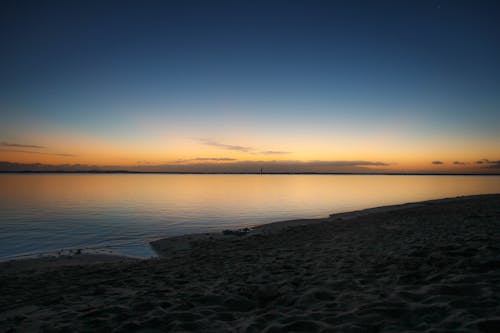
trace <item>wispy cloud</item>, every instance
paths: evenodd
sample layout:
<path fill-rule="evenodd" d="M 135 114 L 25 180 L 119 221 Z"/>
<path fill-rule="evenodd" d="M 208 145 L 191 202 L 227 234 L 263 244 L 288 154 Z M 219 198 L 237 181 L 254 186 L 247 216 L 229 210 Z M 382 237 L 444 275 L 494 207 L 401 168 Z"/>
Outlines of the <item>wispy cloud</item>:
<path fill-rule="evenodd" d="M 225 158 L 227 157 L 221 158 L 204 158 L 198 157 L 192 160 L 197 161 L 234 161 L 237 159 L 233 158 Z"/>
<path fill-rule="evenodd" d="M 78 155 L 66 153 L 48 153 L 46 154 L 50 154 L 54 156 L 70 157 L 75 157 Z"/>
<path fill-rule="evenodd" d="M 453 164 L 456 165 L 466 165 L 466 163 L 464 162 L 458 161 L 454 161 Z"/>
<path fill-rule="evenodd" d="M 435 165 L 443 165 L 444 163 L 444 162 L 437 160 L 436 161 L 432 161 L 432 164 Z"/>
<path fill-rule="evenodd" d="M 292 152 L 282 151 L 278 151 L 269 150 L 265 151 L 262 151 L 257 154 L 268 155 L 284 155 L 289 154 Z"/>
<path fill-rule="evenodd" d="M 327 161 L 315 160 L 317 161 L 303 162 L 295 161 L 295 163 L 301 163 L 319 166 L 327 166 L 344 167 L 365 166 L 388 166 L 389 164 L 384 162 L 374 161 L 365 161 L 361 160 L 349 161 Z"/>
<path fill-rule="evenodd" d="M 249 153 L 255 155 L 281 155 L 290 154 L 291 152 L 286 151 L 266 150 L 260 151 L 254 147 L 238 145 L 222 143 L 217 141 L 205 138 L 197 139 L 205 145 L 219 148 L 233 151 L 237 151 Z"/>
<path fill-rule="evenodd" d="M 238 151 L 245 152 L 249 152 L 253 150 L 253 148 L 244 146 L 227 144 L 222 143 L 208 139 L 199 139 L 199 141 L 206 145 L 220 148 L 228 150 Z"/>
<path fill-rule="evenodd" d="M 196 162 L 228 162 L 234 161 L 238 160 L 234 158 L 229 158 L 225 157 L 221 158 L 205 157 L 195 157 L 197 158 L 187 159 L 180 159 L 174 162 L 177 163 Z"/>
<path fill-rule="evenodd" d="M 54 156 L 69 157 L 73 157 L 77 156 L 77 155 L 65 153 L 53 153 L 47 152 L 31 151 L 27 150 L 11 149 L 0 149 L 0 152 L 17 153 L 23 153 L 41 155 L 49 155 Z"/>
<path fill-rule="evenodd" d="M 40 149 L 45 148 L 44 146 L 28 144 L 10 143 L 5 141 L 0 143 L 0 146 L 7 147 L 27 148 L 33 148 Z"/>
<path fill-rule="evenodd" d="M 31 154 L 42 155 L 46 155 L 66 157 L 74 157 L 77 155 L 65 153 L 58 153 L 46 152 L 34 150 L 26 150 L 27 148 L 40 149 L 44 149 L 47 147 L 33 144 L 27 144 L 13 143 L 4 141 L 0 143 L 0 147 L 5 147 L 4 149 L 0 148 L 0 152 L 15 153 Z M 26 148 L 22 150 L 17 148 Z"/>

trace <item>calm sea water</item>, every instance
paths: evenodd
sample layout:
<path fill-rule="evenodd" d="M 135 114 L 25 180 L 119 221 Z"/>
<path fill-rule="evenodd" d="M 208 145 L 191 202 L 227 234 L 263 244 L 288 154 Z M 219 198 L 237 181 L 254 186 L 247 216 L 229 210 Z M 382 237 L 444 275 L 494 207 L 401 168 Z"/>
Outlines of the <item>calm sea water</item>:
<path fill-rule="evenodd" d="M 118 253 L 141 256 L 154 255 L 147 243 L 152 239 L 197 232 L 210 232 L 288 219 L 322 217 L 334 213 L 386 205 L 462 195 L 489 193 L 500 193 L 500 176 L 399 176 L 345 175 L 180 175 L 154 174 L 114 174 L 110 175 L 64 174 L 0 174 L 0 259 L 31 253 L 36 253 L 67 248 L 108 248 Z"/>

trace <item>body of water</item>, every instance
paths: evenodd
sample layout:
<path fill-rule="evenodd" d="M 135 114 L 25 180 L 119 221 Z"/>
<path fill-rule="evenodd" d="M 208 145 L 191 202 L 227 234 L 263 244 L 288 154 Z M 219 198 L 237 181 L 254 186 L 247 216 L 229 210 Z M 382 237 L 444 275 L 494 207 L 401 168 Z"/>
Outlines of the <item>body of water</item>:
<path fill-rule="evenodd" d="M 123 254 L 149 257 L 154 254 L 148 245 L 148 240 L 190 233 L 219 231 L 228 228 L 238 228 L 287 219 L 325 217 L 330 214 L 379 206 L 472 194 L 500 193 L 500 176 L 409 176 L 375 175 L 191 175 L 146 174 L 4 174 L 0 176 L 0 260 L 24 254 L 71 248 L 106 248 Z"/>

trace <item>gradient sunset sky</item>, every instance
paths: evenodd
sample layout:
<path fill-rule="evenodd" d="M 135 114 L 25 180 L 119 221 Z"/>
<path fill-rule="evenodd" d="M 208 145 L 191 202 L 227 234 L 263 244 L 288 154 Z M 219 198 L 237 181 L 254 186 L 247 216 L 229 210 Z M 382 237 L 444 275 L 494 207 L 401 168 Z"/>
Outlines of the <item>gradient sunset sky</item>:
<path fill-rule="evenodd" d="M 63 165 L 67 168 L 99 167 L 149 171 L 257 171 L 262 167 L 264 171 L 377 172 L 500 172 L 500 1 L 1 1 L 0 6 L 0 161 L 13 163 Z"/>

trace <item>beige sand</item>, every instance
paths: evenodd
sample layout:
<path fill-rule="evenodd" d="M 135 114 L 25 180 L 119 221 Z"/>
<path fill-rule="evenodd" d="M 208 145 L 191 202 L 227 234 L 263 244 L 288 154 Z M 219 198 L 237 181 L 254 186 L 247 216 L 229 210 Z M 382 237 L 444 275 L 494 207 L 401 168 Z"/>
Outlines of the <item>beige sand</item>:
<path fill-rule="evenodd" d="M 485 195 L 382 208 L 352 213 L 334 215 L 325 219 L 303 220 L 265 225 L 242 236 L 213 234 L 194 235 L 154 242 L 153 247 L 165 257 L 151 260 L 51 267 L 35 267 L 6 270 L 4 264 L 0 266 L 0 331 L 76 331 L 159 332 L 163 331 L 238 332 L 392 332 L 415 331 L 438 332 L 500 332 L 500 195 Z"/>

